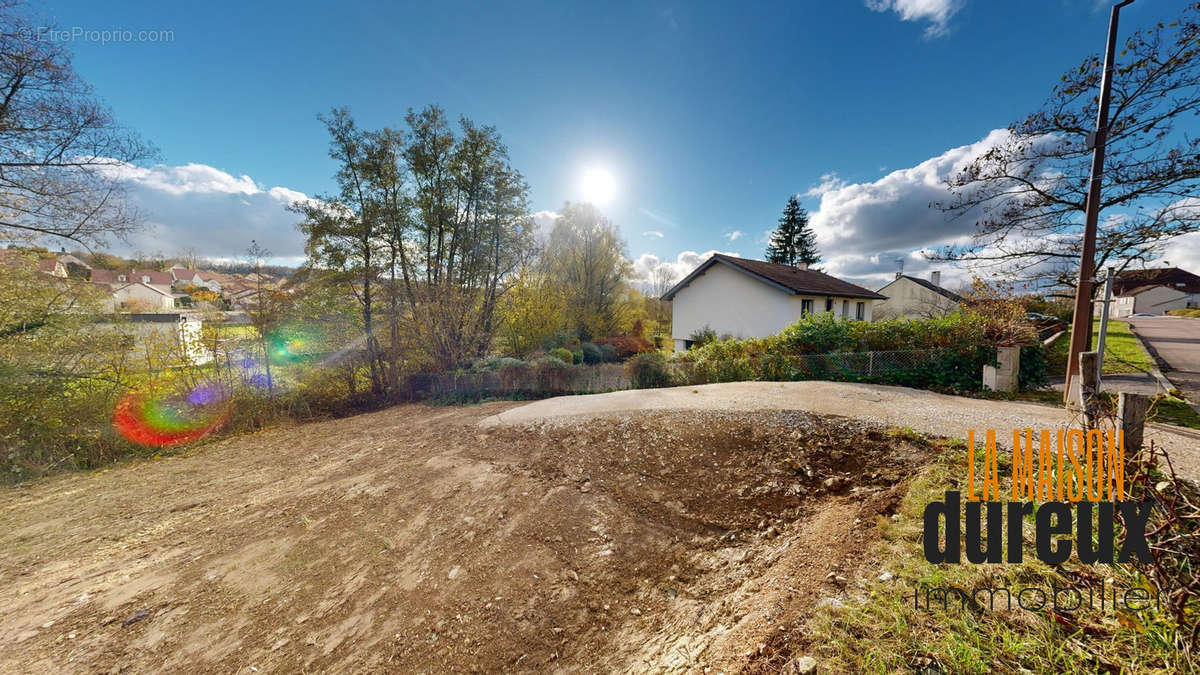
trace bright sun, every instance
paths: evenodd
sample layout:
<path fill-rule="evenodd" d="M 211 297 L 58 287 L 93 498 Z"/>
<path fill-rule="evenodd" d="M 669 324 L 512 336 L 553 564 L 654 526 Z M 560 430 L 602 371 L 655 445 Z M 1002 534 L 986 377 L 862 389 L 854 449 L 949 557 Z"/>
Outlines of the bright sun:
<path fill-rule="evenodd" d="M 611 172 L 602 168 L 591 168 L 584 171 L 580 178 L 579 186 L 581 195 L 584 200 L 598 206 L 604 206 L 610 203 L 616 195 L 617 187 L 616 179 Z"/>

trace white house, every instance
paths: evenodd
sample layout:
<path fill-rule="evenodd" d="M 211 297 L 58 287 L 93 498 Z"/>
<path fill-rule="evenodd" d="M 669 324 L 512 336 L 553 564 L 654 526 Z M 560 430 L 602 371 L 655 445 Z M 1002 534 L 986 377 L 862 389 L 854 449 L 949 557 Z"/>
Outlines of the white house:
<path fill-rule="evenodd" d="M 158 312 L 175 309 L 175 297 L 170 293 L 150 284 L 138 282 L 113 287 L 110 310 L 122 310 L 140 312 Z"/>
<path fill-rule="evenodd" d="M 887 299 L 883 295 L 810 269 L 714 254 L 664 295 L 663 299 L 672 302 L 672 335 L 677 351 L 691 347 L 690 335 L 707 326 L 718 334 L 741 338 L 764 337 L 776 334 L 804 316 L 827 313 L 843 319 L 871 320 L 873 301 Z"/>
<path fill-rule="evenodd" d="M 873 318 L 879 320 L 898 318 L 929 318 L 941 316 L 954 312 L 966 300 L 961 296 L 940 286 L 940 271 L 933 271 L 928 281 L 923 279 L 898 273 L 893 281 L 878 289 L 878 293 L 887 296 L 886 300 L 874 301 Z"/>
<path fill-rule="evenodd" d="M 1161 315 L 1171 310 L 1200 307 L 1200 276 L 1178 268 L 1152 268 L 1148 269 L 1125 270 L 1117 274 L 1113 284 L 1113 302 L 1110 308 L 1110 315 L 1116 318 L 1128 317 L 1133 314 L 1141 313 Z M 1095 312 L 1099 316 L 1102 303 L 1096 303 Z"/>

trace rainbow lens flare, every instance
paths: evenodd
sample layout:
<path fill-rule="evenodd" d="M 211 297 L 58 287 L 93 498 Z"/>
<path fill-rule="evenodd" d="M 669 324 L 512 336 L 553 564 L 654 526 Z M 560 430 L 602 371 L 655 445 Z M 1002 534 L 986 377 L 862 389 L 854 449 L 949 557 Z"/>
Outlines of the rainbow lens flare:
<path fill-rule="evenodd" d="M 311 359 L 318 350 L 321 335 L 318 330 L 307 326 L 285 326 L 271 333 L 267 338 L 270 360 L 274 363 L 296 362 Z"/>
<path fill-rule="evenodd" d="M 118 433 L 129 441 L 143 445 L 161 447 L 178 445 L 196 440 L 210 434 L 228 421 L 231 411 L 229 390 L 218 382 L 207 382 L 196 386 L 186 386 L 181 383 L 160 385 L 153 392 L 135 391 L 127 393 L 119 402 L 113 415 L 113 424 Z"/>

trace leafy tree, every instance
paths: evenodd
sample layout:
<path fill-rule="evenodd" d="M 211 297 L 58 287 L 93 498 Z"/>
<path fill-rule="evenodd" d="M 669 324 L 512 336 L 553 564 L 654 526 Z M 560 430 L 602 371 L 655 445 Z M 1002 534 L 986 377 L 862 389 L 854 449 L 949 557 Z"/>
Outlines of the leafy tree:
<path fill-rule="evenodd" d="M 400 257 L 404 294 L 413 312 L 417 337 L 438 368 L 450 368 L 469 358 L 481 356 L 491 347 L 496 328 L 496 307 L 521 265 L 528 261 L 535 248 L 528 204 L 528 187 L 522 175 L 510 165 L 507 149 L 494 127 L 478 125 L 466 117 L 460 118 L 458 135 L 453 133 L 442 109 L 431 105 L 418 113 L 410 110 L 406 118 L 408 129 L 404 157 L 411 182 L 412 211 L 403 232 L 407 243 Z"/>
<path fill-rule="evenodd" d="M 295 207 L 306 218 L 300 228 L 306 233 L 311 264 L 329 274 L 339 274 L 360 300 L 372 384 L 378 393 L 397 382 L 403 345 L 413 367 L 452 368 L 468 359 L 483 355 L 491 346 L 496 327 L 496 307 L 519 266 L 528 259 L 533 247 L 525 180 L 509 163 L 507 151 L 495 129 L 462 118 L 456 135 L 439 107 L 431 106 L 419 112 L 408 111 L 406 133 L 390 129 L 369 132 L 358 128 L 346 110 L 335 110 L 327 120 L 333 142 L 333 155 L 339 162 L 339 193 Z M 381 352 L 376 336 L 374 291 L 383 287 L 390 335 L 387 368 L 377 366 Z"/>
<path fill-rule="evenodd" d="M 548 238 L 542 258 L 546 274 L 562 287 L 567 300 L 567 325 L 577 332 L 581 340 L 615 334 L 620 327 L 622 302 L 628 291 L 627 280 L 633 268 L 625 256 L 626 245 L 615 225 L 592 205 L 587 203 L 572 204 L 568 202 L 564 206 Z"/>
<path fill-rule="evenodd" d="M 333 109 L 329 116 L 320 116 L 330 136 L 330 156 L 339 163 L 334 177 L 338 185 L 337 193 L 294 204 L 290 207 L 305 219 L 298 225 L 307 238 L 306 249 L 309 264 L 320 268 L 344 282 L 360 303 L 365 351 L 373 392 L 379 396 L 385 392 L 378 361 L 379 347 L 374 331 L 374 285 L 379 274 L 381 223 L 376 202 L 369 191 L 367 173 L 370 169 L 367 146 L 370 140 L 355 123 L 347 109 Z"/>
<path fill-rule="evenodd" d="M 1046 282 L 1070 296 L 1077 281 L 1083 214 L 1090 181 L 1091 135 L 1094 129 L 1103 64 L 1099 55 L 1086 58 L 1079 67 L 1066 72 L 1042 108 L 1012 126 L 1000 141 L 946 181 L 953 198 L 937 205 L 953 216 L 973 222 L 976 231 L 971 243 L 941 250 L 933 258 L 969 264 L 980 270 L 989 269 L 995 277 Z M 1105 163 L 1099 208 L 1107 213 L 1100 218 L 1095 261 L 1098 270 L 1112 265 L 1118 269 L 1156 259 L 1171 239 L 1200 229 L 1200 209 L 1195 196 L 1200 188 L 1200 138 L 1189 128 L 1200 108 L 1200 3 L 1190 2 L 1179 20 L 1132 34 L 1119 54 L 1113 78 Z"/>
<path fill-rule="evenodd" d="M 499 322 L 497 341 L 503 353 L 520 358 L 526 358 L 540 347 L 566 324 L 566 303 L 562 293 L 553 280 L 530 266 L 521 269 L 510 288 L 500 301 L 498 308 Z"/>
<path fill-rule="evenodd" d="M 136 227 L 138 214 L 127 204 L 120 174 L 128 165 L 153 157 L 154 150 L 116 122 L 111 113 L 73 69 L 70 56 L 61 43 L 39 37 L 38 22 L 25 14 L 14 0 L 0 1 L 0 233 L 36 238 L 47 234 L 86 244 L 102 243 L 109 235 L 124 235 Z"/>
<path fill-rule="evenodd" d="M 274 393 L 274 383 L 271 367 L 271 352 L 269 341 L 272 334 L 280 325 L 287 296 L 279 291 L 268 282 L 263 272 L 265 261 L 271 252 L 253 240 L 246 252 L 248 261 L 254 266 L 254 284 L 251 295 L 246 299 L 247 311 L 251 323 L 257 331 L 262 351 L 268 392 Z"/>
<path fill-rule="evenodd" d="M 796 195 L 791 195 L 785 207 L 777 227 L 770 238 L 765 257 L 768 262 L 789 265 L 804 264 L 810 266 L 820 263 L 821 259 L 816 244 L 816 237 L 809 225 L 807 212 L 800 206 Z"/>

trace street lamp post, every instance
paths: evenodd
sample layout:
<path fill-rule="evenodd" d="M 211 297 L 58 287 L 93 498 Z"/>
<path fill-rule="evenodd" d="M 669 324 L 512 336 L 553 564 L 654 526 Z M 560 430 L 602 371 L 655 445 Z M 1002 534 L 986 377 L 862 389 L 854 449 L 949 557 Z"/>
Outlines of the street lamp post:
<path fill-rule="evenodd" d="M 1068 360 L 1064 390 L 1064 400 L 1070 403 L 1073 380 L 1079 375 L 1079 354 L 1089 348 L 1091 340 L 1092 308 L 1096 241 L 1105 151 L 1108 129 L 1108 110 L 1110 101 L 1120 9 L 1135 0 L 1123 0 L 1112 7 L 1107 39 L 1106 52 L 1093 145 L 1093 154 L 1090 183 L 1085 208 L 1085 222 L 1071 333 L 1068 354 Z"/>

